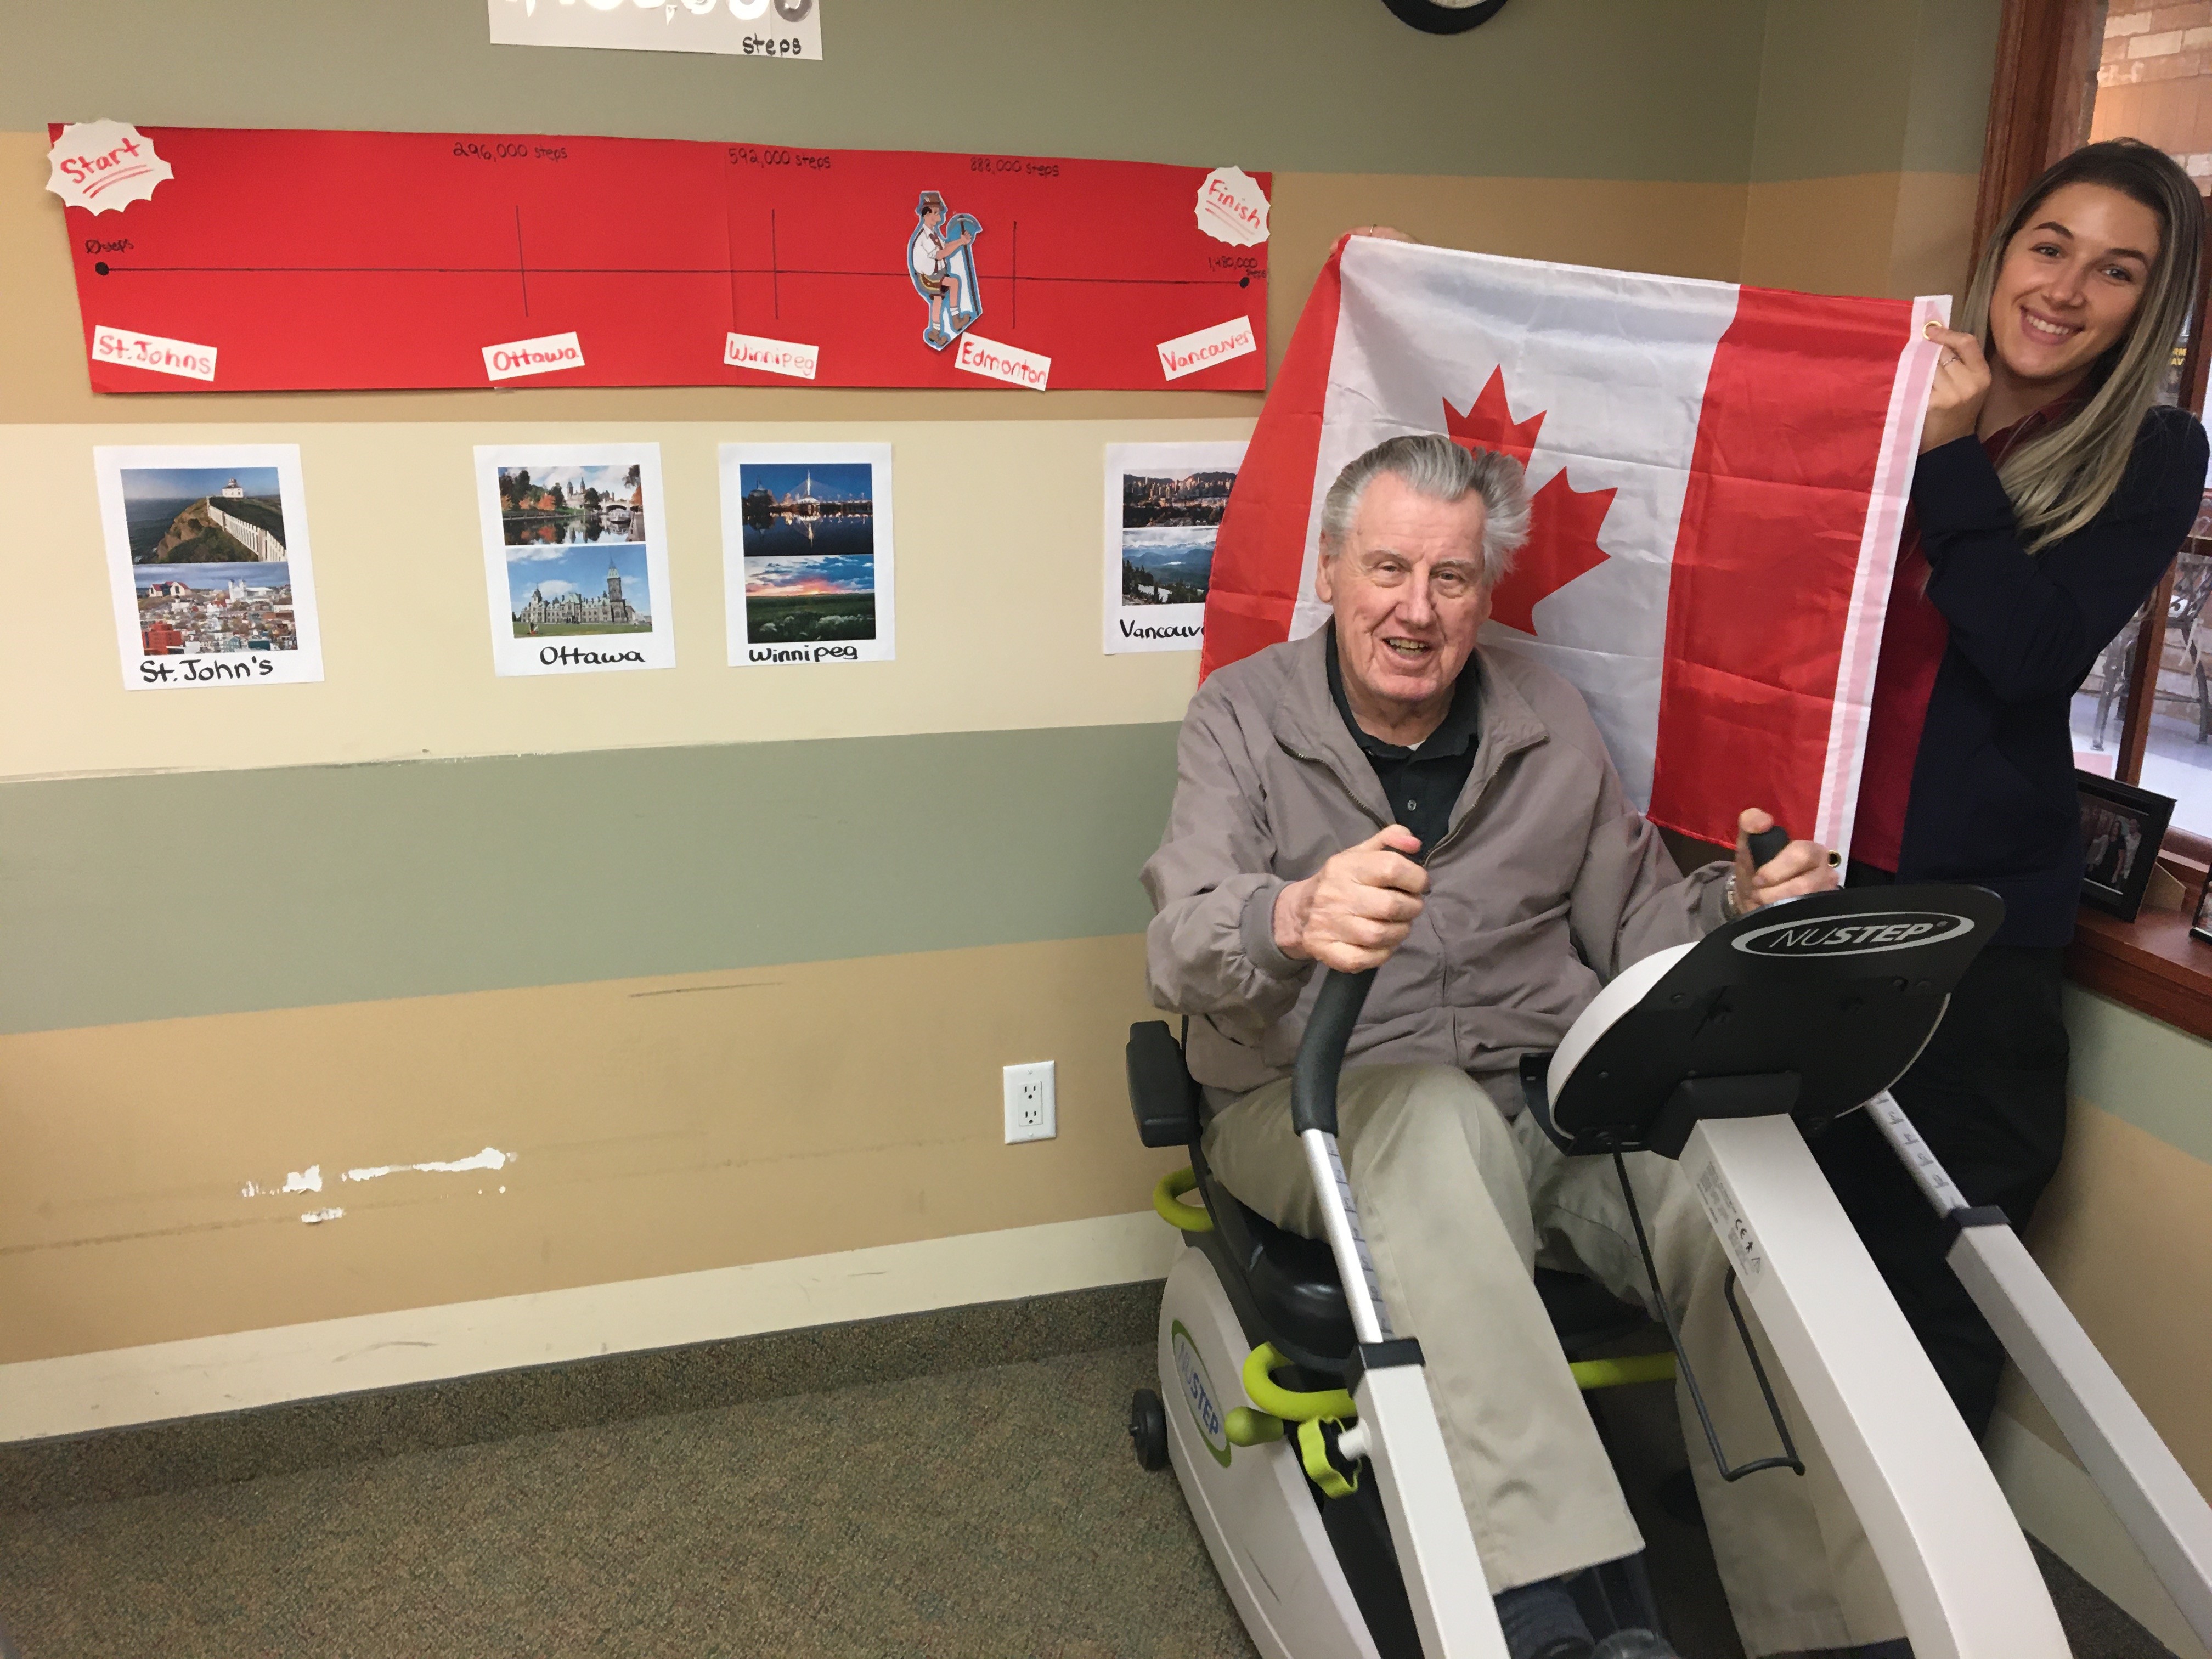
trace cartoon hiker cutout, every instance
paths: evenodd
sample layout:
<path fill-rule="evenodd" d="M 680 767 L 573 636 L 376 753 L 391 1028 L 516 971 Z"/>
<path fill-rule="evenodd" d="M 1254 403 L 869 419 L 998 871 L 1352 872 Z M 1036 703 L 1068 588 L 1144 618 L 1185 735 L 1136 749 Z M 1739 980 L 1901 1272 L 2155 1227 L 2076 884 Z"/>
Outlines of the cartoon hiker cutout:
<path fill-rule="evenodd" d="M 907 263 L 916 290 L 928 303 L 929 323 L 922 338 L 933 349 L 942 350 L 980 318 L 981 308 L 971 247 L 981 228 L 973 215 L 948 215 L 942 195 L 935 191 L 923 191 L 916 205 L 917 222 L 909 241 Z"/>

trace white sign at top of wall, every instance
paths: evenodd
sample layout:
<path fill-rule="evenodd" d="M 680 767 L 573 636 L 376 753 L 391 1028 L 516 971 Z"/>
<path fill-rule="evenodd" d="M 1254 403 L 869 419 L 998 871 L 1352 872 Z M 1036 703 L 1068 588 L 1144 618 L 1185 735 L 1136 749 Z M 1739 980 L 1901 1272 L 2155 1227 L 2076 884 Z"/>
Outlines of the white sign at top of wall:
<path fill-rule="evenodd" d="M 820 0 L 488 0 L 490 41 L 495 44 L 711 53 L 789 59 L 821 59 Z"/>

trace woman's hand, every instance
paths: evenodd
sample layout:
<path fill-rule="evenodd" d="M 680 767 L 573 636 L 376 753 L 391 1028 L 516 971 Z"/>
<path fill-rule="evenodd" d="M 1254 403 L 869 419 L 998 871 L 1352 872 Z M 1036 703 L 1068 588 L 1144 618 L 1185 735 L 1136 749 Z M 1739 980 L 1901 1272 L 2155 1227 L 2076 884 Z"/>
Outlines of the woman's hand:
<path fill-rule="evenodd" d="M 1944 327 L 1932 319 L 1925 325 L 1925 337 L 1939 344 L 1940 355 L 1919 444 L 1921 453 L 1974 433 L 1992 380 L 1980 343 L 1975 336 Z"/>

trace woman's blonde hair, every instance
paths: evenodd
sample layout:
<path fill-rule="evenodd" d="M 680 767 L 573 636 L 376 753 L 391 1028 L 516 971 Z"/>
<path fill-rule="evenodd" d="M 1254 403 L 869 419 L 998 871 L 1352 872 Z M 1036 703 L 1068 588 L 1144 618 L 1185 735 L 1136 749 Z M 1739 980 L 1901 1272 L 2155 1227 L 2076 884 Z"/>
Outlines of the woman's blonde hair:
<path fill-rule="evenodd" d="M 2012 241 L 2051 195 L 2070 184 L 2092 184 L 2113 189 L 2149 208 L 2160 220 L 2160 243 L 2128 331 L 2094 365 L 2084 385 L 2090 396 L 2077 413 L 2033 435 L 2008 453 L 1998 471 L 2027 550 L 2033 554 L 2082 528 L 2103 509 L 2121 481 L 2145 415 L 2153 404 L 2196 293 L 2203 240 L 2203 205 L 2190 178 L 2171 157 L 2142 140 L 2121 138 L 2086 145 L 2052 165 L 2020 198 L 1983 247 L 1965 302 L 1962 322 L 1990 349 L 1990 310 L 1997 276 Z"/>

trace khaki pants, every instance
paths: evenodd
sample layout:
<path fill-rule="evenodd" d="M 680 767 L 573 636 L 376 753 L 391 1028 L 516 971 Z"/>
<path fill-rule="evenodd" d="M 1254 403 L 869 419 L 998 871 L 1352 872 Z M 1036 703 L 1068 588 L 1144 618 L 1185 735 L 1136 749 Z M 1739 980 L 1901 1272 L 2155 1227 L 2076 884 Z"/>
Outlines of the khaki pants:
<path fill-rule="evenodd" d="M 1612 1159 L 1562 1156 L 1525 1112 L 1510 1122 L 1468 1075 L 1449 1067 L 1401 1066 L 1347 1070 L 1339 1090 L 1340 1144 L 1392 1326 L 1419 1339 L 1449 1458 L 1492 1593 L 1636 1553 L 1644 1544 L 1534 1285 L 1535 1264 L 1583 1272 L 1656 1315 Z M 1764 1340 L 1760 1350 L 1808 1474 L 1777 1469 L 1723 1482 L 1684 1388 L 1677 1399 L 1711 1545 L 1747 1653 L 1757 1656 L 1889 1641 L 1904 1632 L 1866 1538 Z M 1674 1163 L 1646 1152 L 1626 1159 L 1660 1276 L 1729 1460 L 1738 1464 L 1778 1452 L 1778 1442 L 1723 1296 L 1726 1260 L 1689 1185 Z M 1324 1236 L 1305 1163 L 1289 1121 L 1289 1082 L 1283 1079 L 1236 1099 L 1206 1128 L 1206 1155 L 1226 1188 L 1252 1208 L 1307 1237 Z"/>

